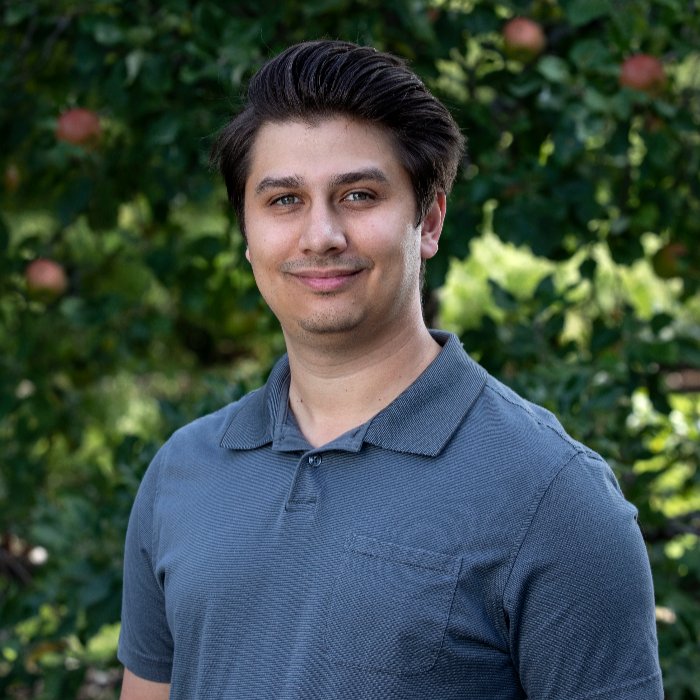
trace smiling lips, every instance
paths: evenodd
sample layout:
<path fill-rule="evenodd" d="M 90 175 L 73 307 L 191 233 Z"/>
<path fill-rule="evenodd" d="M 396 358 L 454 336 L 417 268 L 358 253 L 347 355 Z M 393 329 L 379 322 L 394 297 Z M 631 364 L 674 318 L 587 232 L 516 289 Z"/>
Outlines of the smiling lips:
<path fill-rule="evenodd" d="M 331 292 L 340 290 L 351 283 L 363 270 L 363 268 L 355 269 L 350 269 L 342 268 L 338 269 L 328 268 L 320 269 L 307 269 L 291 270 L 288 272 L 302 284 L 314 291 L 323 292 Z"/>
<path fill-rule="evenodd" d="M 291 277 L 306 288 L 314 292 L 327 293 L 341 291 L 352 284 L 359 276 L 363 272 L 373 267 L 372 261 L 360 256 L 349 256 L 333 259 L 318 256 L 305 259 L 286 260 L 280 267 L 279 271 Z"/>

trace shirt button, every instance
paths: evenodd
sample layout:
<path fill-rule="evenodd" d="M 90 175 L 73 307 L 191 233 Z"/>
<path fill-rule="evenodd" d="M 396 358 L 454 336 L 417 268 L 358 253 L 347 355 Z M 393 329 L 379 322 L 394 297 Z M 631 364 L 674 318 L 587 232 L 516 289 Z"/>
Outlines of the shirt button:
<path fill-rule="evenodd" d="M 308 457 L 308 464 L 311 466 L 317 467 L 321 465 L 322 461 L 322 457 L 319 455 L 313 455 Z"/>

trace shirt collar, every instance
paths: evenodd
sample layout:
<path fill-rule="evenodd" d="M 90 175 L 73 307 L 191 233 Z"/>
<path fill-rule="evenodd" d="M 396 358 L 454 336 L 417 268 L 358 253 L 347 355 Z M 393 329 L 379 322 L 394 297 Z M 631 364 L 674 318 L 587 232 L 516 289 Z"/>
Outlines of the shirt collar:
<path fill-rule="evenodd" d="M 395 451 L 431 456 L 439 454 L 463 420 L 486 383 L 487 372 L 468 356 L 455 335 L 442 331 L 431 331 L 432 335 L 444 348 L 424 372 L 388 406 L 362 426 L 345 435 L 351 437 L 345 448 L 357 452 L 364 443 Z M 291 449 L 283 446 L 290 377 L 288 358 L 285 354 L 275 365 L 265 386 L 246 396 L 234 406 L 234 411 L 220 443 L 222 447 L 235 450 L 254 449 L 273 442 L 279 449 Z M 295 449 L 304 449 L 301 444 Z"/>

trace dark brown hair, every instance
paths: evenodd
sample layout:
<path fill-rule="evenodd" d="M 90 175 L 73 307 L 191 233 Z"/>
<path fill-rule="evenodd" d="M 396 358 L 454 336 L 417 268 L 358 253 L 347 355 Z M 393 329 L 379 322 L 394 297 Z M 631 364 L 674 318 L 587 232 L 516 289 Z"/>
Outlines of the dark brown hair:
<path fill-rule="evenodd" d="M 384 127 L 392 134 L 400 161 L 409 174 L 415 194 L 418 220 L 422 220 L 438 191 L 450 192 L 464 149 L 464 138 L 451 115 L 400 58 L 374 49 L 342 41 L 320 40 L 293 45 L 266 63 L 250 80 L 245 108 L 221 130 L 212 149 L 211 162 L 223 175 L 231 203 L 244 232 L 244 193 L 250 165 L 250 152 L 258 131 L 264 123 L 296 120 L 314 122 L 320 119 L 341 115 Z"/>

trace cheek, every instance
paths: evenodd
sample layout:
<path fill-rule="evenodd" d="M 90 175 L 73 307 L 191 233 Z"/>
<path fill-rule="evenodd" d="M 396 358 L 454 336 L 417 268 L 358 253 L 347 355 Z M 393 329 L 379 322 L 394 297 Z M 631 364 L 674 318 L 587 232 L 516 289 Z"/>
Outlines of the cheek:
<path fill-rule="evenodd" d="M 420 261 L 421 253 L 421 238 L 420 229 L 411 225 L 406 227 L 403 233 L 402 251 L 407 267 L 414 267 L 415 261 Z"/>
<path fill-rule="evenodd" d="M 255 268 L 264 269 L 271 265 L 277 254 L 276 248 L 278 247 L 280 242 L 279 237 L 269 236 L 265 229 L 259 227 L 255 227 L 248 231 L 245 254 L 247 260 Z"/>

